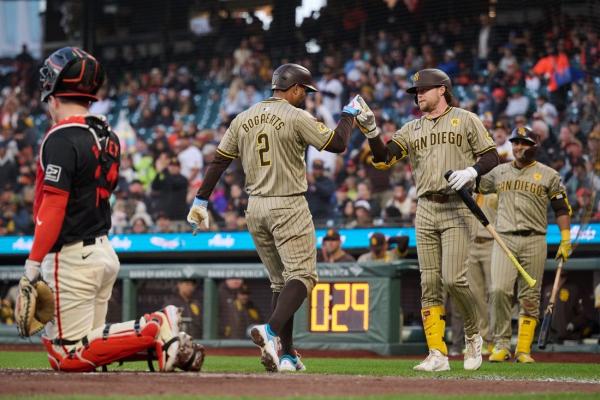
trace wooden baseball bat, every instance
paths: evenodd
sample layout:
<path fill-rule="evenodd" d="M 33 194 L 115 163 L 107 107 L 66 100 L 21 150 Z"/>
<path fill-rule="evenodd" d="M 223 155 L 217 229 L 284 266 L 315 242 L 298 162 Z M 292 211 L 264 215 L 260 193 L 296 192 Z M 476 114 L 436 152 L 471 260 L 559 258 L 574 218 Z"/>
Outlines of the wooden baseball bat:
<path fill-rule="evenodd" d="M 530 287 L 534 287 L 537 281 L 531 277 L 524 269 L 508 248 L 502 239 L 495 230 L 479 206 L 475 202 L 471 195 L 468 192 L 465 187 L 464 187 L 457 191 L 457 193 L 469 209 L 477 218 L 497 242 Z M 445 179 L 448 180 L 453 171 L 449 170 L 444 175 Z"/>
<path fill-rule="evenodd" d="M 553 309 L 555 302 L 559 286 L 560 278 L 564 262 L 562 258 L 559 261 L 557 268 L 550 298 L 547 306 L 544 313 L 543 321 L 541 325 L 540 332 L 538 338 L 538 347 L 541 349 L 545 349 L 548 341 L 550 328 L 551 326 L 553 314 Z"/>

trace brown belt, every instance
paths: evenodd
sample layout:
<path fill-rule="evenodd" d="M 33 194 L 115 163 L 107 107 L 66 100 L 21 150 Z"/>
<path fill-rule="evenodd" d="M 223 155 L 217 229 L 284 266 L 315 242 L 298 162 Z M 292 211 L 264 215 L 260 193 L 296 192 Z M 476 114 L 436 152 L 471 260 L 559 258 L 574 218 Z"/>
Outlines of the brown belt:
<path fill-rule="evenodd" d="M 450 196 L 448 194 L 444 194 L 433 193 L 423 196 L 423 197 L 430 201 L 438 203 L 445 203 L 449 201 L 450 200 Z"/>
<path fill-rule="evenodd" d="M 474 243 L 479 244 L 486 243 L 495 239 L 491 238 L 485 237 L 477 237 L 474 239 Z"/>

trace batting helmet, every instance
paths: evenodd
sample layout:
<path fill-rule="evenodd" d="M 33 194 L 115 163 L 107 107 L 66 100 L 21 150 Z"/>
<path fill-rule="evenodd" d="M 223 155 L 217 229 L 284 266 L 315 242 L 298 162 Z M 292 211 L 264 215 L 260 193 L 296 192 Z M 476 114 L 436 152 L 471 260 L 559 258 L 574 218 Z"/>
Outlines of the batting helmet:
<path fill-rule="evenodd" d="M 272 90 L 282 90 L 284 91 L 297 84 L 304 86 L 307 92 L 318 92 L 312 81 L 312 75 L 308 69 L 300 65 L 292 63 L 288 63 L 280 66 L 274 71 L 272 78 Z"/>
<path fill-rule="evenodd" d="M 510 137 L 509 136 L 509 141 L 512 142 L 517 140 L 521 140 L 529 143 L 535 146 L 538 144 L 538 138 L 536 134 L 527 127 L 518 127 L 513 130 Z"/>
<path fill-rule="evenodd" d="M 50 95 L 65 97 L 74 97 L 85 98 L 93 101 L 97 100 L 96 94 L 103 83 L 105 75 L 104 70 L 100 63 L 91 55 L 81 49 L 74 47 L 64 47 L 54 52 L 45 60 L 43 65 L 40 70 L 40 78 L 41 100 L 45 103 Z"/>
<path fill-rule="evenodd" d="M 413 86 L 407 89 L 407 93 L 416 94 L 418 88 L 425 87 L 446 86 L 447 92 L 451 92 L 452 88 L 452 84 L 450 79 L 448 75 L 443 71 L 438 69 L 428 68 L 429 69 L 424 69 L 417 72 L 412 76 Z"/>

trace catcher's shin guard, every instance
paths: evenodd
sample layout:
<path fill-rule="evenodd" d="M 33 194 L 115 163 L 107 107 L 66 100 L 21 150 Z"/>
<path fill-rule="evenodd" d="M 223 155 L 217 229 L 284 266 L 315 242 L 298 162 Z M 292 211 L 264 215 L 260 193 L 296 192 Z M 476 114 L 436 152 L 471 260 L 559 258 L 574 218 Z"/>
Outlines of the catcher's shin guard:
<path fill-rule="evenodd" d="M 437 349 L 444 355 L 448 355 L 447 347 L 444 341 L 445 325 L 445 311 L 443 306 L 430 306 L 432 307 L 423 308 L 421 311 L 424 329 L 427 343 L 429 350 Z"/>
<path fill-rule="evenodd" d="M 517 344 L 515 352 L 517 359 L 520 354 L 529 355 L 531 351 L 531 345 L 533 341 L 534 337 L 535 329 L 538 321 L 534 318 L 525 316 L 520 316 L 519 320 Z"/>
<path fill-rule="evenodd" d="M 70 351 L 63 345 L 54 343 L 51 339 L 44 337 L 42 339 L 47 351 L 50 364 L 54 370 L 70 372 L 86 372 L 93 371 L 98 367 L 128 358 L 134 354 L 154 347 L 160 328 L 160 321 L 156 319 L 147 320 L 143 319 L 104 326 L 93 331 L 74 346 Z"/>

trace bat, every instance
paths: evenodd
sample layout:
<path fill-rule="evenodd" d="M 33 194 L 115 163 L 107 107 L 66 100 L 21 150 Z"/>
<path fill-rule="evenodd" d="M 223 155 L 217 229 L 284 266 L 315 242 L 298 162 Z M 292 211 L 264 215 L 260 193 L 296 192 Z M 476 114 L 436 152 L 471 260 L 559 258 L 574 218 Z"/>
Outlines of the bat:
<path fill-rule="evenodd" d="M 457 191 L 457 193 L 469 209 L 487 230 L 509 258 L 515 267 L 530 287 L 534 287 L 537 281 L 531 277 L 524 269 L 503 241 L 489 221 L 481 209 L 476 203 L 465 187 L 464 187 Z M 445 179 L 448 180 L 453 171 L 449 170 L 444 175 Z"/>
<path fill-rule="evenodd" d="M 550 328 L 552 322 L 553 310 L 554 305 L 559 286 L 560 277 L 564 262 L 561 257 L 558 264 L 550 298 L 547 306 L 545 310 L 543 320 L 538 338 L 538 347 L 541 349 L 545 349 L 548 340 Z"/>

